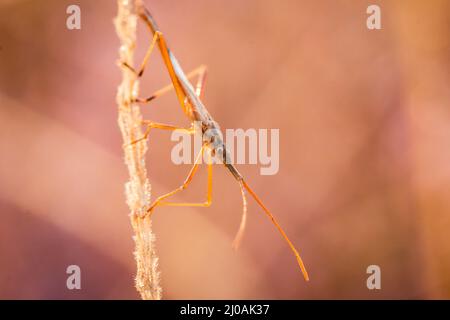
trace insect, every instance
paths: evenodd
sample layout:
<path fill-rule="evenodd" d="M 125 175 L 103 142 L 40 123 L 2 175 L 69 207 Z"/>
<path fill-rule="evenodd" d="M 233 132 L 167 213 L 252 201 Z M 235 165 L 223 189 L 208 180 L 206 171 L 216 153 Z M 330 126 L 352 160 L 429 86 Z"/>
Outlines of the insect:
<path fill-rule="evenodd" d="M 222 133 L 219 125 L 208 112 L 201 99 L 206 76 L 206 66 L 201 66 L 186 76 L 178 61 L 169 49 L 164 36 L 147 8 L 141 5 L 137 8 L 139 16 L 149 28 L 153 36 L 152 41 L 138 70 L 124 62 L 120 64 L 135 73 L 138 78 L 142 76 L 153 49 L 157 45 L 171 79 L 171 84 L 155 92 L 148 99 L 136 98 L 131 102 L 138 103 L 147 103 L 167 92 L 174 89 L 178 100 L 186 116 L 190 119 L 192 124 L 191 128 L 185 128 L 146 120 L 142 120 L 142 125 L 146 125 L 146 130 L 142 137 L 132 142 L 132 144 L 148 138 L 151 129 L 174 130 L 181 130 L 189 134 L 195 134 L 194 122 L 198 123 L 203 136 L 203 144 L 187 177 L 182 185 L 176 189 L 157 198 L 149 207 L 146 216 L 151 216 L 157 206 L 185 206 L 210 207 L 212 200 L 212 157 L 219 158 L 239 184 L 243 201 L 243 211 L 239 229 L 233 242 L 233 246 L 237 248 L 244 232 L 247 218 L 247 203 L 245 192 L 246 190 L 263 210 L 288 244 L 296 258 L 305 280 L 309 281 L 309 277 L 300 255 L 272 214 L 256 194 L 249 186 L 230 159 L 230 155 L 224 142 Z M 207 200 L 202 203 L 182 203 L 165 201 L 169 197 L 182 190 L 187 189 L 196 172 L 205 151 L 210 161 L 207 161 L 208 171 Z M 188 79 L 196 75 L 199 77 L 195 89 Z"/>

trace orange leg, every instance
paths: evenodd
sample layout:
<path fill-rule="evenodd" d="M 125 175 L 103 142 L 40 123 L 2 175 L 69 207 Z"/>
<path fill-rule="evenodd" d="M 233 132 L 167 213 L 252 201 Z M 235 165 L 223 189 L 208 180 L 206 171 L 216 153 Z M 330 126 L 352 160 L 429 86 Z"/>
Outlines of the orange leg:
<path fill-rule="evenodd" d="M 120 64 L 125 67 L 129 69 L 133 72 L 139 77 L 143 75 L 149 59 L 157 42 L 161 48 L 165 48 L 167 50 L 163 34 L 159 31 L 155 31 L 153 37 L 152 41 L 150 45 L 138 70 L 135 69 L 126 62 L 121 62 Z M 133 102 L 139 102 L 146 103 L 167 92 L 174 88 L 181 103 L 184 99 L 184 93 L 176 80 L 172 79 L 172 84 L 169 85 L 155 92 L 154 94 L 147 98 L 138 98 Z M 206 74 L 207 69 L 205 65 L 201 65 L 188 74 L 187 77 L 190 78 L 196 75 L 200 75 L 199 76 L 196 87 L 196 92 L 198 96 L 200 96 L 205 82 Z M 165 60 L 168 58 L 163 53 L 163 59 Z"/>
<path fill-rule="evenodd" d="M 207 71 L 207 67 L 205 65 L 201 65 L 192 71 L 187 75 L 187 78 L 190 79 L 197 75 L 198 75 L 198 78 L 196 86 L 196 92 L 197 96 L 201 97 L 204 91 L 204 86 L 206 78 Z M 143 103 L 147 103 L 173 90 L 174 88 L 173 84 L 171 83 L 156 91 L 151 95 L 147 98 L 136 98 L 133 102 Z"/>
<path fill-rule="evenodd" d="M 131 142 L 131 144 L 134 144 L 142 140 L 146 140 L 148 137 L 150 133 L 151 129 L 157 129 L 173 131 L 178 130 L 183 131 L 189 134 L 193 134 L 194 132 L 194 127 L 188 128 L 184 128 L 176 126 L 160 123 L 153 122 L 148 120 L 144 120 L 143 119 L 142 124 L 148 125 L 142 137 Z"/>
<path fill-rule="evenodd" d="M 168 202 L 164 200 L 182 190 L 186 189 L 192 180 L 197 170 L 203 155 L 206 146 L 204 145 L 197 156 L 195 162 L 183 184 L 176 189 L 157 198 L 149 208 L 147 213 L 149 217 L 151 216 L 155 207 L 160 206 L 174 206 L 197 207 L 209 207 L 212 202 L 212 161 L 209 149 L 208 151 L 209 153 L 208 156 L 209 157 L 208 164 L 208 177 L 207 194 L 207 198 L 205 202 L 195 203 L 188 203 Z"/>
<path fill-rule="evenodd" d="M 127 63 L 125 62 L 121 62 L 120 64 L 129 69 L 133 72 L 137 74 L 138 78 L 142 76 L 145 69 L 148 61 L 156 43 L 161 35 L 161 33 L 159 32 L 155 32 L 151 44 L 147 50 L 147 51 L 141 64 L 139 69 L 137 70 L 135 69 Z"/>
<path fill-rule="evenodd" d="M 121 62 L 121 65 L 129 69 L 133 72 L 139 77 L 143 76 L 148 61 L 156 43 L 161 36 L 162 38 L 162 33 L 158 32 L 155 32 L 153 39 L 138 70 L 135 69 L 125 62 Z M 202 65 L 191 71 L 187 76 L 187 78 L 190 79 L 198 74 L 198 78 L 196 86 L 196 94 L 200 97 L 202 93 L 206 77 L 207 69 L 206 65 Z M 173 81 L 172 83 L 156 91 L 150 96 L 147 98 L 137 98 L 132 102 L 147 103 L 164 94 L 174 89 Z"/>

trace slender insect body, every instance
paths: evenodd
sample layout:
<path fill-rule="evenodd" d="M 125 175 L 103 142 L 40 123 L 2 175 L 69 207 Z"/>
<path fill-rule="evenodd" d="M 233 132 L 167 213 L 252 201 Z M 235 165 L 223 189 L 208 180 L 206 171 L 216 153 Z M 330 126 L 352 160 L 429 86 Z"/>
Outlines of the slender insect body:
<path fill-rule="evenodd" d="M 188 116 L 191 120 L 196 121 L 202 121 L 202 129 L 205 131 L 209 129 L 220 129 L 218 124 L 212 117 L 207 110 L 203 103 L 200 99 L 196 94 L 194 88 L 185 75 L 185 74 L 174 55 L 169 51 L 169 57 L 172 63 L 174 71 L 178 78 L 180 85 L 183 90 L 185 95 L 188 102 L 186 108 L 186 112 Z"/>
<path fill-rule="evenodd" d="M 147 120 L 148 127 L 144 138 L 148 137 L 148 133 L 151 128 L 157 128 L 165 130 L 174 130 L 181 129 L 191 134 L 195 132 L 196 128 L 193 124 L 199 122 L 203 139 L 203 143 L 202 148 L 190 172 L 183 185 L 173 191 L 161 196 L 157 198 L 149 208 L 148 213 L 152 215 L 153 209 L 157 206 L 167 205 L 176 206 L 200 206 L 207 207 L 211 205 L 212 193 L 212 163 L 211 158 L 214 157 L 224 164 L 238 182 L 240 186 L 243 202 L 243 213 L 240 227 L 232 246 L 237 247 L 239 243 L 246 225 L 247 203 L 245 195 L 246 190 L 264 211 L 267 216 L 278 230 L 289 246 L 296 258 L 305 279 L 308 281 L 309 277 L 300 255 L 272 214 L 262 202 L 253 190 L 251 189 L 237 169 L 232 163 L 231 154 L 228 150 L 224 142 L 223 134 L 218 123 L 213 119 L 200 99 L 200 95 L 202 90 L 204 77 L 199 76 L 199 81 L 195 90 L 180 65 L 178 61 L 169 49 L 166 42 L 155 21 L 148 10 L 142 6 L 140 12 L 140 16 L 148 26 L 153 34 L 153 41 L 145 57 L 140 70 L 137 75 L 142 76 L 145 64 L 155 44 L 157 43 L 161 54 L 169 74 L 178 99 L 183 110 L 192 122 L 192 128 L 187 129 L 165 124 L 155 123 Z M 184 190 L 191 181 L 200 163 L 201 157 L 206 148 L 210 151 L 209 155 L 208 172 L 208 190 L 206 202 L 200 203 L 183 203 L 169 202 L 165 200 L 179 191 Z M 135 101 L 144 102 L 148 102 L 154 99 L 162 92 L 168 92 L 163 88 L 147 99 L 138 99 Z M 134 69 L 124 63 L 124 65 L 134 71 Z"/>
<path fill-rule="evenodd" d="M 169 56 L 172 62 L 174 70 L 180 81 L 181 86 L 185 92 L 187 101 L 186 105 L 185 112 L 191 120 L 197 121 L 201 122 L 201 126 L 203 138 L 203 142 L 207 144 L 211 148 L 212 156 L 218 157 L 220 161 L 226 166 L 238 182 L 244 179 L 232 162 L 230 155 L 223 138 L 223 134 L 218 123 L 214 120 L 200 99 L 195 93 L 194 89 L 191 83 L 190 83 L 174 55 L 169 50 Z"/>

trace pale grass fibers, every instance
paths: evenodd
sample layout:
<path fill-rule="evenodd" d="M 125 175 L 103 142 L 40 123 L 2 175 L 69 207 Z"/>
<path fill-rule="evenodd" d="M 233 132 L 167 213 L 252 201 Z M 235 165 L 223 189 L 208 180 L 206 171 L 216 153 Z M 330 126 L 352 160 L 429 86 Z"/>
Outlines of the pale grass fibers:
<path fill-rule="evenodd" d="M 144 300 L 161 300 L 162 290 L 160 283 L 160 275 L 158 269 L 158 258 L 155 251 L 155 237 L 152 231 L 150 218 L 142 218 L 148 209 L 151 195 L 151 186 L 148 179 L 145 161 L 145 154 L 147 150 L 147 143 L 145 139 L 133 144 L 131 142 L 142 136 L 141 127 L 142 117 L 139 106 L 129 102 L 137 95 L 139 88 L 139 82 L 135 74 L 127 68 L 121 67 L 122 81 L 118 88 L 116 100 L 118 105 L 118 123 L 122 134 L 124 146 L 125 163 L 128 169 L 130 179 L 125 185 L 126 200 L 130 210 L 130 218 L 134 232 L 135 250 L 134 254 L 137 266 L 137 272 L 134 285 Z M 119 54 L 120 61 L 125 62 L 129 65 L 133 65 L 133 57 L 136 44 L 137 7 L 140 0 L 118 0 L 118 12 L 114 22 L 117 33 L 121 43 Z"/>

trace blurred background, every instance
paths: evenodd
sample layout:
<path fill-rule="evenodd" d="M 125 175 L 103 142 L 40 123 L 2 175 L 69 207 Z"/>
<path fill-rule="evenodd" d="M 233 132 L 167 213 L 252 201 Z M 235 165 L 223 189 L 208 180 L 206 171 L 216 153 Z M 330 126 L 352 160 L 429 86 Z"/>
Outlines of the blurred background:
<path fill-rule="evenodd" d="M 209 67 L 204 102 L 222 128 L 280 128 L 280 171 L 274 176 L 261 176 L 257 164 L 239 167 L 251 185 L 277 217 L 302 254 L 312 281 L 305 283 L 290 250 L 256 204 L 249 199 L 248 227 L 241 249 L 235 253 L 230 246 L 241 219 L 241 199 L 238 184 L 221 165 L 214 169 L 213 205 L 209 208 L 158 208 L 153 221 L 165 299 L 225 299 L 450 298 L 450 90 L 450 2 L 446 0 L 418 1 L 370 1 L 226 0 L 159 1 L 145 0 L 186 72 L 204 63 Z M 0 299 L 139 299 L 133 281 L 135 270 L 132 233 L 123 189 L 129 175 L 123 161 L 122 142 L 117 123 L 116 91 L 122 75 L 116 65 L 119 43 L 112 21 L 116 14 L 116 1 L 1 0 L 0 11 Z M 147 162 L 153 198 L 179 186 L 191 167 L 172 164 L 170 133 L 155 131 L 151 133 Z M 189 124 L 172 93 L 143 106 L 144 118 L 184 126 Z M 158 52 L 152 58 L 141 84 L 141 96 L 146 96 L 170 82 Z M 203 200 L 206 189 L 206 168 L 202 168 L 190 188 L 178 196 L 177 200 Z M 66 267 L 72 264 L 81 266 L 81 291 L 66 289 Z M 371 3 L 381 6 L 382 30 L 368 30 L 366 9 Z M 81 7 L 81 30 L 66 29 L 66 8 L 73 3 Z M 366 289 L 366 268 L 373 264 L 381 266 L 381 290 Z M 141 60 L 152 37 L 140 23 L 136 64 Z"/>

